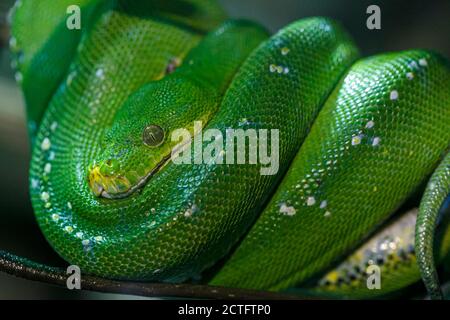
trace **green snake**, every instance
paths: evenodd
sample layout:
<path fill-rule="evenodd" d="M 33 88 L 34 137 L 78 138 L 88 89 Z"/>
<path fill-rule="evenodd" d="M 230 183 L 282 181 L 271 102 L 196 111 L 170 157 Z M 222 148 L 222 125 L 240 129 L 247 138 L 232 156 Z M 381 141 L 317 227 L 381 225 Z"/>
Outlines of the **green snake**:
<path fill-rule="evenodd" d="M 439 211 L 449 192 L 450 92 L 450 66 L 448 60 L 434 52 L 419 49 L 360 58 L 356 45 L 338 23 L 326 18 L 309 18 L 293 23 L 272 36 L 262 27 L 250 21 L 228 20 L 215 1 L 203 0 L 81 0 L 39 1 L 17 1 L 12 14 L 11 49 L 27 107 L 28 125 L 33 147 L 30 175 L 30 193 L 37 221 L 45 237 L 58 254 L 87 273 L 111 279 L 162 282 L 192 281 L 220 286 L 274 291 L 305 290 L 313 295 L 343 297 L 372 297 L 393 292 L 419 281 L 421 274 L 433 297 L 441 297 L 435 264 L 444 261 L 450 245 L 449 233 Z M 174 164 L 170 158 L 174 147 L 195 158 L 198 153 L 170 138 L 180 128 L 185 128 L 192 141 L 209 128 L 225 135 L 228 129 L 278 130 L 279 169 L 269 174 L 261 174 L 267 163 L 222 164 L 216 163 Z M 421 203 L 416 226 L 416 209 L 384 225 L 408 199 L 417 197 L 434 171 Z M 382 264 L 382 290 L 362 288 L 367 265 Z M 75 4 L 81 9 L 82 29 L 73 31 L 67 27 L 67 7 Z M 255 145 L 246 144 L 246 151 L 261 149 L 262 140 L 268 142 L 268 154 L 278 147 L 267 135 Z M 439 255 L 436 251 L 435 227 L 441 229 Z M 211 148 L 211 140 L 203 140 L 203 149 Z M 194 127 L 201 120 L 201 129 Z"/>

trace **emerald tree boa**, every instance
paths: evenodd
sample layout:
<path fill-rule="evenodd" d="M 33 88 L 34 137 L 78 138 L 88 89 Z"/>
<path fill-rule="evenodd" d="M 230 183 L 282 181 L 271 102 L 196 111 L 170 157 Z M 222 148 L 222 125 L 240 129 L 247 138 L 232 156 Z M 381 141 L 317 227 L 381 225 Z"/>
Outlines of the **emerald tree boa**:
<path fill-rule="evenodd" d="M 321 17 L 302 19 L 271 35 L 257 23 L 228 19 L 215 1 L 197 0 L 149 1 L 66 0 L 62 1 L 18 1 L 13 14 L 11 43 L 18 80 L 24 93 L 33 148 L 30 170 L 30 193 L 37 221 L 49 243 L 63 258 L 86 273 L 117 280 L 177 283 L 191 281 L 232 288 L 283 291 L 298 288 L 314 296 L 353 297 L 373 297 L 396 291 L 420 280 L 420 270 L 433 297 L 441 297 L 434 262 L 441 262 L 448 253 L 449 239 L 442 223 L 438 258 L 433 255 L 435 227 L 443 220 L 438 213 L 449 192 L 450 92 L 450 62 L 440 54 L 425 50 L 412 50 L 361 58 L 355 43 L 337 22 Z M 245 161 L 235 161 L 234 149 L 215 149 L 219 135 L 226 141 L 230 131 L 255 132 L 255 139 L 244 145 Z M 421 188 L 440 164 L 426 189 L 414 232 L 417 211 L 410 212 L 384 225 L 412 195 L 420 199 Z M 375 265 L 381 268 L 383 282 L 379 291 L 367 289 L 368 268 Z M 79 31 L 67 27 L 67 7 L 76 4 L 80 10 L 82 25 Z M 191 144 L 200 136 L 201 155 L 212 154 L 211 161 L 195 161 L 199 151 Z M 276 166 L 262 175 L 269 162 L 262 161 L 264 155 L 276 155 Z M 180 164 L 174 162 L 174 150 L 191 160 Z M 189 143 L 173 138 L 181 129 Z M 251 153 L 259 152 L 251 164 Z"/>

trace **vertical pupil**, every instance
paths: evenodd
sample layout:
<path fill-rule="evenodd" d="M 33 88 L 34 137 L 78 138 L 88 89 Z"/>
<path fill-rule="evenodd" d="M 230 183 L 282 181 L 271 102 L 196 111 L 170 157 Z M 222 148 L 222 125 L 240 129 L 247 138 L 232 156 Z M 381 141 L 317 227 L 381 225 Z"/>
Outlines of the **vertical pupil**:
<path fill-rule="evenodd" d="M 149 125 L 144 129 L 143 136 L 143 142 L 148 146 L 152 147 L 156 147 L 160 145 L 163 142 L 164 138 L 164 132 L 162 128 L 156 125 Z"/>

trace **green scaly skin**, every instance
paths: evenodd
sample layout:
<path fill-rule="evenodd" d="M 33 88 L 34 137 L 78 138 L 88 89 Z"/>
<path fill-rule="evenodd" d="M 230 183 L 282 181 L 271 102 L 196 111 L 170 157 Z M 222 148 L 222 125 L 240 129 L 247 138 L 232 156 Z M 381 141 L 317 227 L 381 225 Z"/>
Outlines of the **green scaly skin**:
<path fill-rule="evenodd" d="M 75 57 L 83 32 L 90 29 L 103 12 L 110 10 L 115 4 L 115 0 L 80 0 L 36 1 L 22 0 L 16 2 L 10 14 L 14 21 L 12 27 L 11 50 L 13 54 L 13 65 L 18 71 L 16 77 L 22 86 L 27 107 L 28 127 L 31 139 L 37 134 L 37 128 L 50 101 L 55 92 L 67 75 L 69 67 Z M 213 2 L 202 0 L 175 0 L 168 4 L 165 0 L 153 0 L 149 3 L 142 4 L 139 0 L 134 1 L 119 1 L 120 6 L 131 14 L 135 11 L 144 10 L 153 14 L 155 20 L 163 21 L 168 20 L 172 23 L 182 25 L 187 29 L 192 29 L 201 33 L 209 31 L 217 25 L 225 16 L 221 8 Z M 67 7 L 77 5 L 81 11 L 81 30 L 67 28 Z M 191 12 L 188 17 L 185 12 Z"/>
<path fill-rule="evenodd" d="M 447 62 L 437 55 L 426 51 L 415 50 L 406 52 L 384 54 L 364 59 L 354 64 L 333 92 L 318 116 L 304 144 L 274 196 L 246 237 L 212 282 L 217 285 L 252 287 L 279 290 L 298 284 L 324 269 L 351 247 L 355 247 L 361 239 L 392 214 L 435 168 L 449 144 L 450 126 L 450 89 L 450 75 Z M 292 206 L 297 214 L 287 217 L 279 212 L 283 205 Z"/>
<path fill-rule="evenodd" d="M 438 299 L 443 299 L 443 294 L 440 288 L 439 281 L 434 258 L 436 250 L 435 243 L 435 228 L 438 224 L 439 216 L 439 210 L 449 195 L 450 193 L 450 153 L 448 153 L 431 178 L 429 182 L 421 203 L 420 210 L 416 227 L 416 238 L 415 243 L 421 275 L 427 289 L 430 294 L 431 298 Z M 444 235 L 444 239 L 441 242 L 445 245 L 440 245 L 437 250 L 438 259 L 444 254 L 448 253 L 450 244 L 449 237 Z"/>
<path fill-rule="evenodd" d="M 256 289 L 282 290 L 302 282 L 326 269 L 331 262 L 343 256 L 393 213 L 434 169 L 450 140 L 450 75 L 448 63 L 437 54 L 419 50 L 381 55 L 356 62 L 358 51 L 345 32 L 334 22 L 321 18 L 306 19 L 290 25 L 268 40 L 266 31 L 251 22 L 228 21 L 198 44 L 204 33 L 222 22 L 223 15 L 214 2 L 205 0 L 140 2 L 123 1 L 81 2 L 96 8 L 89 17 L 90 25 L 71 43 L 78 50 L 58 50 L 57 38 L 42 36 L 35 51 L 26 47 L 30 40 L 17 41 L 17 50 L 34 63 L 35 52 L 52 50 L 64 61 L 53 81 L 63 76 L 64 80 L 57 88 L 41 94 L 52 96 L 37 132 L 30 172 L 31 197 L 39 225 L 53 248 L 70 263 L 79 265 L 84 272 L 117 279 L 177 282 L 196 277 L 237 247 L 223 267 L 212 279 L 211 284 Z M 194 120 L 203 120 L 204 129 L 213 128 L 224 133 L 227 128 L 258 129 L 278 129 L 280 133 L 280 160 L 278 174 L 260 175 L 261 165 L 175 165 L 166 160 L 174 144 L 168 138 L 175 128 L 188 128 L 193 135 Z M 166 140 L 157 148 L 148 148 L 142 141 L 143 128 L 156 124 L 165 131 Z M 25 32 L 23 16 L 30 9 L 25 1 L 14 16 L 13 35 L 19 40 Z M 27 93 L 27 78 L 36 72 L 19 64 L 28 108 L 38 108 L 28 101 L 41 92 Z M 168 74 L 181 60 L 183 66 Z"/>
<path fill-rule="evenodd" d="M 10 48 L 13 55 L 13 65 L 17 70 L 16 79 L 22 86 L 27 107 L 28 129 L 32 140 L 36 134 L 39 124 L 52 96 L 64 78 L 75 53 L 82 34 L 80 30 L 69 30 L 66 25 L 66 10 L 71 5 L 76 5 L 80 7 L 83 18 L 83 23 L 89 24 L 94 16 L 95 9 L 100 5 L 100 0 L 63 0 L 53 2 L 50 10 L 48 1 L 17 1 L 11 12 L 14 22 L 12 26 L 12 37 L 10 43 Z M 57 50 L 54 49 L 57 42 Z"/>

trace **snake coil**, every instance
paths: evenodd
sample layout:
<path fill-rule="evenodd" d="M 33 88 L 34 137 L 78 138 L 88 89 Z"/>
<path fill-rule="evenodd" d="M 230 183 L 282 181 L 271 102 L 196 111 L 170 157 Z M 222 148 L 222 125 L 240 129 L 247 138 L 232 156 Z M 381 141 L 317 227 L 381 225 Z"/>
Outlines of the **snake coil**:
<path fill-rule="evenodd" d="M 280 291 L 307 283 L 341 260 L 392 215 L 425 182 L 445 156 L 450 142 L 450 68 L 447 59 L 428 50 L 411 50 L 359 59 L 358 49 L 340 25 L 327 18 L 309 18 L 293 23 L 271 37 L 263 27 L 249 21 L 224 20 L 222 9 L 210 0 L 137 1 L 133 0 L 67 0 L 61 1 L 17 1 L 12 28 L 12 50 L 26 101 L 33 152 L 30 171 L 30 193 L 37 220 L 50 245 L 66 260 L 81 267 L 83 272 L 117 280 L 178 282 L 200 278 L 215 286 Z M 407 251 L 414 239 L 413 228 L 393 227 L 382 233 L 383 241 L 375 235 L 376 258 L 363 250 L 313 286 L 312 292 L 342 296 L 372 296 L 400 289 L 420 279 L 413 250 Z M 171 162 L 171 152 L 178 144 L 169 138 L 182 127 L 195 142 L 200 133 L 210 130 L 226 137 L 229 129 L 258 131 L 258 142 L 245 144 L 246 155 L 268 143 L 267 152 L 278 152 L 277 170 L 269 174 L 260 174 L 268 163 L 188 163 L 181 166 Z M 449 191 L 448 160 L 431 180 L 442 188 L 437 198 L 428 190 L 420 207 L 428 218 L 418 233 L 427 256 L 420 255 L 422 272 L 434 259 L 430 251 L 436 216 Z M 359 288 L 365 283 L 366 268 L 376 262 L 383 266 L 382 272 L 389 280 L 378 293 Z M 81 30 L 66 29 L 66 7 L 75 3 L 80 7 L 84 23 Z M 262 135 L 263 130 L 279 131 L 279 139 Z M 202 150 L 211 150 L 211 141 L 203 140 Z M 188 156 L 197 157 L 195 150 L 183 149 Z M 434 275 L 426 283 L 438 281 Z M 443 248 L 439 260 L 447 253 Z"/>

